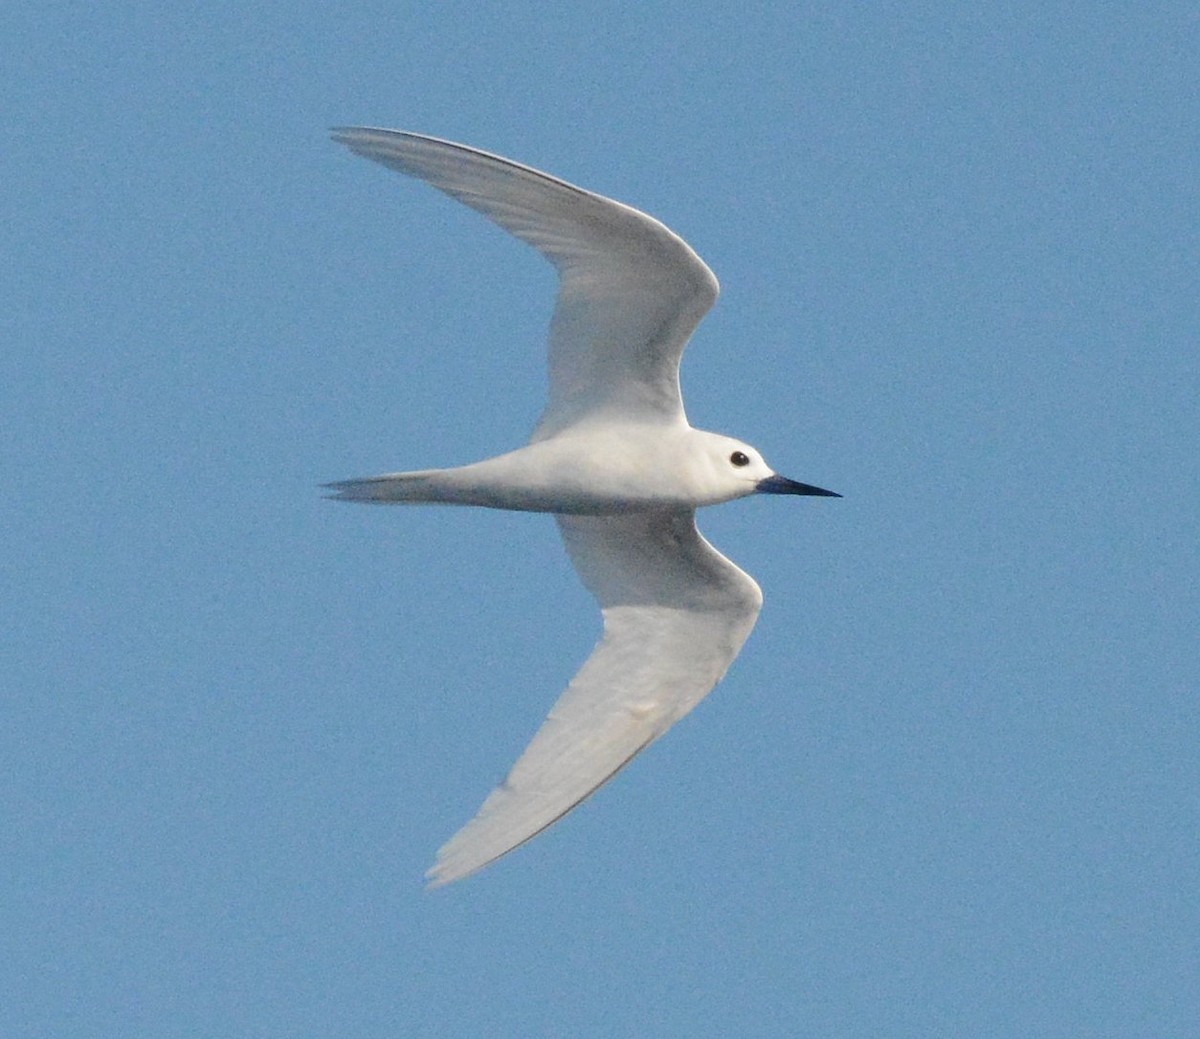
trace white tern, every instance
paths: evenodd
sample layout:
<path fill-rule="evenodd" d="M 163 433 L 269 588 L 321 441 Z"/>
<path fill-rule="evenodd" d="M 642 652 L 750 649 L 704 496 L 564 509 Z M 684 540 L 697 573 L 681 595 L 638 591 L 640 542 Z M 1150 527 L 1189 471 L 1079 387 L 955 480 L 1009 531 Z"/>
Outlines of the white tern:
<path fill-rule="evenodd" d="M 711 546 L 696 528 L 695 509 L 759 493 L 839 497 L 836 493 L 778 476 L 753 447 L 731 438 L 691 428 L 685 416 L 679 382 L 680 358 L 688 339 L 719 294 L 715 275 L 684 240 L 651 216 L 536 170 L 470 147 L 413 133 L 371 128 L 342 128 L 332 136 L 354 152 L 428 183 L 480 213 L 539 251 L 555 266 L 561 279 L 549 337 L 549 400 L 527 446 L 463 467 L 395 473 L 329 484 L 338 500 L 380 503 L 444 503 L 554 513 L 573 565 L 603 611 L 603 636 L 502 784 L 487 797 L 476 815 L 441 848 L 427 878 L 436 887 L 473 873 L 553 825 L 698 704 L 724 675 L 756 622 L 763 596 L 755 581 Z"/>

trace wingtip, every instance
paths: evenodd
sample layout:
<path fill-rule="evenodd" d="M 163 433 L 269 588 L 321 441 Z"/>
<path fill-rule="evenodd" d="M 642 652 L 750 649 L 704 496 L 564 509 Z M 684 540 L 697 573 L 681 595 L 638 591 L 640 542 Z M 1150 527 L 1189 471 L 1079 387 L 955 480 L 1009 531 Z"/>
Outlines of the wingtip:
<path fill-rule="evenodd" d="M 424 874 L 426 890 L 435 890 L 457 882 L 479 873 L 519 845 L 514 845 L 497 854 L 485 856 L 470 853 L 470 849 L 464 853 L 463 849 L 455 843 L 462 829 L 438 851 L 434 864 Z M 464 830 L 472 824 L 468 823 Z"/>
<path fill-rule="evenodd" d="M 424 873 L 425 891 L 434 891 L 466 878 L 480 871 L 492 861 L 464 868 L 453 869 L 445 860 L 440 858 Z"/>
<path fill-rule="evenodd" d="M 354 148 L 356 144 L 361 143 L 364 137 L 371 134 L 395 134 L 403 132 L 386 130 L 380 128 L 365 126 L 350 126 L 340 125 L 331 127 L 328 131 L 331 139 L 336 142 Z"/>
<path fill-rule="evenodd" d="M 352 146 L 356 133 L 365 128 L 350 126 L 335 126 L 329 128 L 328 132 L 330 137 L 334 142 L 348 146 Z"/>
<path fill-rule="evenodd" d="M 451 879 L 440 877 L 435 867 L 426 871 L 424 875 L 424 890 L 427 892 L 432 892 L 442 888 L 451 883 Z"/>

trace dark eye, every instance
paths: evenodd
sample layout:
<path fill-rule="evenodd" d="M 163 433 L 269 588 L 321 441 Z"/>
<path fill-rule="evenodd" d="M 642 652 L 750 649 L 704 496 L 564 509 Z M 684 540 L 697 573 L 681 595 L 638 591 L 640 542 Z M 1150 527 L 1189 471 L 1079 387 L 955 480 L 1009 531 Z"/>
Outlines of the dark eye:
<path fill-rule="evenodd" d="M 730 456 L 730 463 L 736 467 L 744 467 L 750 463 L 750 459 L 743 451 L 735 451 Z"/>

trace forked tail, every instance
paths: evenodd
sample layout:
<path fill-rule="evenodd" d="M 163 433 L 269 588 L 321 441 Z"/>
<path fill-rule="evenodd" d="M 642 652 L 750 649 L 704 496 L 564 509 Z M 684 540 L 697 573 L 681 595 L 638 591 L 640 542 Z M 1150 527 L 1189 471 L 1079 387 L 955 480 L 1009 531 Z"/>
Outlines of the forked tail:
<path fill-rule="evenodd" d="M 335 482 L 323 486 L 332 492 L 327 497 L 334 500 L 383 504 L 429 502 L 445 500 L 438 487 L 436 478 L 441 470 L 427 470 L 385 474 L 379 476 Z"/>

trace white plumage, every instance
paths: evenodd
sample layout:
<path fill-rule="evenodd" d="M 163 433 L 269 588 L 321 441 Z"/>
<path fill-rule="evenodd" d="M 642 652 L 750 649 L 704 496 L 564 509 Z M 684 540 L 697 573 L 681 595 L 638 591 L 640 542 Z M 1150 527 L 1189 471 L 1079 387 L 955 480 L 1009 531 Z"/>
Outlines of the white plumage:
<path fill-rule="evenodd" d="M 400 131 L 351 128 L 333 134 L 354 152 L 426 181 L 479 212 L 544 254 L 560 272 L 560 283 L 549 346 L 550 399 L 527 447 L 465 467 L 392 474 L 331 484 L 340 500 L 392 503 L 438 502 L 555 513 L 575 569 L 603 609 L 604 636 L 504 781 L 487 797 L 476 816 L 442 847 L 428 876 L 434 887 L 467 876 L 541 832 L 583 800 L 699 702 L 720 680 L 754 626 L 763 598 L 756 582 L 707 543 L 695 527 L 695 509 L 755 493 L 837 495 L 775 475 L 753 448 L 730 438 L 690 428 L 679 391 L 679 361 L 686 342 L 719 293 L 716 277 L 684 241 L 658 221 L 632 208 L 517 163 L 465 146 Z"/>

